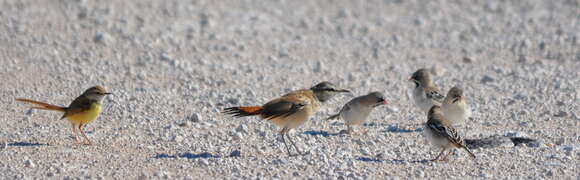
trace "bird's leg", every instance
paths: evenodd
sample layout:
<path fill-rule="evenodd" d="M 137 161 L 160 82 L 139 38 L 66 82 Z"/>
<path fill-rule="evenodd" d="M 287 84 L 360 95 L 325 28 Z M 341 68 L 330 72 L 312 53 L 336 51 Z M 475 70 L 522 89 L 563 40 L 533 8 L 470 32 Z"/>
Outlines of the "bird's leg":
<path fill-rule="evenodd" d="M 87 126 L 81 124 L 81 125 L 78 126 L 79 130 L 87 141 L 87 145 L 91 145 L 92 143 L 91 141 L 87 136 L 83 129 L 85 129 L 83 128 Z"/>
<path fill-rule="evenodd" d="M 80 144 L 81 143 L 79 137 L 78 138 L 77 128 L 74 123 L 73 125 L 72 123 L 72 129 L 75 140 L 77 144 Z"/>
<path fill-rule="evenodd" d="M 286 143 L 285 138 L 285 136 L 284 136 L 287 130 L 287 128 L 283 128 L 280 133 L 281 137 L 282 137 L 282 141 L 284 144 L 289 156 L 291 156 L 291 153 L 289 148 Z"/>
<path fill-rule="evenodd" d="M 291 143 L 293 145 L 295 149 L 300 155 L 304 155 L 301 150 L 297 147 L 291 138 L 288 133 L 288 131 L 285 133 L 287 137 Z"/>
<path fill-rule="evenodd" d="M 349 135 L 353 133 L 353 129 L 352 126 L 348 125 L 347 126 L 347 131 L 346 131 L 348 135 L 349 133 Z"/>
<path fill-rule="evenodd" d="M 443 158 L 442 160 L 445 161 L 447 161 L 447 157 L 454 152 L 452 151 L 454 150 L 450 150 Z"/>
<path fill-rule="evenodd" d="M 435 158 L 431 161 L 438 161 L 441 156 L 445 151 L 447 149 L 443 148 L 436 158 Z"/>

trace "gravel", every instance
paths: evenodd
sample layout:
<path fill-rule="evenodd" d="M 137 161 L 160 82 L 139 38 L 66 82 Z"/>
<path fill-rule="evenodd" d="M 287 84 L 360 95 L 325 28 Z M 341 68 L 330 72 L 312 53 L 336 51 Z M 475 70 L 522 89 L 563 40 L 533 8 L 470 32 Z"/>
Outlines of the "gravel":
<path fill-rule="evenodd" d="M 61 1 L 7 0 L 0 4 L 0 92 L 5 98 L 0 99 L 0 179 L 273 179 L 447 179 L 461 177 L 472 179 L 508 178 L 513 179 L 577 179 L 580 141 L 578 103 L 580 68 L 578 2 L 541 0 L 515 1 L 425 1 L 419 0 L 397 1 L 306 1 L 213 1 L 207 0 L 185 1 L 143 0 L 135 1 Z M 434 81 L 444 92 L 454 86 L 462 86 L 473 109 L 473 117 L 459 128 L 465 139 L 478 140 L 496 137 L 506 140 L 498 146 L 484 146 L 473 150 L 479 159 L 472 161 L 463 151 L 455 151 L 446 162 L 430 162 L 439 150 L 428 145 L 421 133 L 426 116 L 414 106 L 409 94 L 413 84 L 408 81 L 409 75 L 419 68 L 430 68 L 435 75 Z M 279 128 L 260 118 L 231 118 L 219 113 L 224 107 L 262 104 L 291 90 L 310 87 L 320 81 L 328 81 L 352 90 L 352 94 L 336 96 L 302 127 L 291 131 L 292 139 L 309 155 L 288 157 L 279 136 Z M 58 113 L 30 109 L 28 105 L 17 102 L 13 98 L 29 98 L 66 106 L 87 87 L 101 84 L 115 94 L 105 99 L 102 116 L 87 127 L 87 134 L 95 143 L 89 146 L 75 144 L 68 122 Z M 372 91 L 383 91 L 390 104 L 374 109 L 366 125 L 356 129 L 368 133 L 348 135 L 337 133 L 346 128 L 341 120 L 323 120 L 337 111 L 352 98 Z"/>

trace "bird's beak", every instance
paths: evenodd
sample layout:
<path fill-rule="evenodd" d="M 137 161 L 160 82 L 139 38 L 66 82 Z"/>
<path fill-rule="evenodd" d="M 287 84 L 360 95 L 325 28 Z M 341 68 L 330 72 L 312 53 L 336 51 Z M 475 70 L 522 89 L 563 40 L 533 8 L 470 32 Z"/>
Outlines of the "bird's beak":
<path fill-rule="evenodd" d="M 348 93 L 352 92 L 346 89 L 339 89 L 337 90 L 336 91 L 336 92 L 343 93 Z"/>
<path fill-rule="evenodd" d="M 463 100 L 463 96 L 459 96 L 459 97 L 453 100 L 453 103 L 455 103 L 461 100 L 462 98 Z"/>
<path fill-rule="evenodd" d="M 104 93 L 104 95 L 111 95 L 113 93 L 106 92 L 108 93 Z"/>
<path fill-rule="evenodd" d="M 384 105 L 388 104 L 388 101 L 387 100 L 384 100 L 383 104 L 386 104 Z"/>

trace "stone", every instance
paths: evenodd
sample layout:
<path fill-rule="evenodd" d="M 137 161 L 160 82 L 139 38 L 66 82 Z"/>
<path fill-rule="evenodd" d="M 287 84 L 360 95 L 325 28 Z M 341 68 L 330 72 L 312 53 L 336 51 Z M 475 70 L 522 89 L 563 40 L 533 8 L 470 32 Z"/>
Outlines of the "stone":
<path fill-rule="evenodd" d="M 570 114 L 565 111 L 561 111 L 563 110 L 560 111 L 556 114 L 553 115 L 556 117 L 568 117 L 569 115 Z"/>
<path fill-rule="evenodd" d="M 190 121 L 193 122 L 198 122 L 202 121 L 202 117 L 197 113 L 193 113 L 189 118 Z"/>
<path fill-rule="evenodd" d="M 481 80 L 481 83 L 486 84 L 492 82 L 496 81 L 495 80 L 495 78 L 492 78 L 494 77 L 488 75 L 484 75 Z"/>
<path fill-rule="evenodd" d="M 179 142 L 178 143 L 183 141 L 184 139 L 182 136 L 178 135 L 175 136 L 171 139 L 175 142 Z"/>
<path fill-rule="evenodd" d="M 468 57 L 463 57 L 463 62 L 466 63 L 472 63 L 476 61 L 472 58 Z"/>
<path fill-rule="evenodd" d="M 94 37 L 93 40 L 95 43 L 98 43 L 102 44 L 107 45 L 113 42 L 114 40 L 114 38 L 110 35 L 104 32 L 97 32 Z"/>
<path fill-rule="evenodd" d="M 186 121 L 184 122 L 183 122 L 179 124 L 177 124 L 181 127 L 187 127 L 191 126 L 191 125 L 190 121 Z"/>
<path fill-rule="evenodd" d="M 25 166 L 29 168 L 35 168 L 36 167 L 35 163 L 31 160 L 30 159 L 26 159 L 25 162 Z"/>
<path fill-rule="evenodd" d="M 247 129 L 246 125 L 242 124 L 240 125 L 235 129 L 236 131 L 237 132 L 242 133 L 246 133 L 248 132 Z"/>

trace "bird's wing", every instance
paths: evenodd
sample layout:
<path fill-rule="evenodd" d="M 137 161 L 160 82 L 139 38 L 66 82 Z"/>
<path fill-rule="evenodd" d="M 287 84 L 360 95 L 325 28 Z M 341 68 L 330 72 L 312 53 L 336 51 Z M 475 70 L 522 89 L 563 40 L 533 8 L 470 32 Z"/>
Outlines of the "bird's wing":
<path fill-rule="evenodd" d="M 350 102 L 349 102 L 342 107 L 340 111 L 336 114 L 332 115 L 331 116 L 327 118 L 327 120 L 334 119 L 335 119 L 339 118 L 342 113 L 348 112 L 351 108 L 352 101 Z"/>
<path fill-rule="evenodd" d="M 427 124 L 429 128 L 433 133 L 436 137 L 445 138 L 451 142 L 452 143 L 462 147 L 465 146 L 464 142 L 462 138 L 458 133 L 455 128 L 448 126 L 446 126 L 440 123 L 432 122 L 428 122 Z"/>
<path fill-rule="evenodd" d="M 310 103 L 299 94 L 289 94 L 282 97 L 273 100 L 265 104 L 262 111 L 262 116 L 267 119 L 273 119 L 279 117 L 286 117 L 291 115 L 303 109 L 303 108 Z"/>
<path fill-rule="evenodd" d="M 89 110 L 90 110 L 91 106 L 94 101 L 92 101 L 86 97 L 82 95 L 81 95 L 72 102 L 69 106 L 64 114 L 61 118 L 62 119 L 63 119 L 71 115 L 73 115 L 77 113 L 82 112 Z"/>
<path fill-rule="evenodd" d="M 440 103 L 443 102 L 444 98 L 445 98 L 436 87 L 427 87 L 425 90 L 426 98 L 434 100 Z"/>

